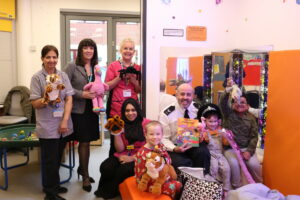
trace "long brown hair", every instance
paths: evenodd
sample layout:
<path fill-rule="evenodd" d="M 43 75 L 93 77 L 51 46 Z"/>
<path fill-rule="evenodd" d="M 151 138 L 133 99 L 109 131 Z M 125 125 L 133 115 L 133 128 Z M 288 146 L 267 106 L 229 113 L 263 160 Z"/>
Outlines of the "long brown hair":
<path fill-rule="evenodd" d="M 85 64 L 83 57 L 83 47 L 90 46 L 94 48 L 94 54 L 91 61 L 91 66 L 93 67 L 98 64 L 98 55 L 96 43 L 91 39 L 87 38 L 82 40 L 81 40 L 79 44 L 77 52 L 78 52 L 75 64 L 79 66 L 84 66 Z"/>

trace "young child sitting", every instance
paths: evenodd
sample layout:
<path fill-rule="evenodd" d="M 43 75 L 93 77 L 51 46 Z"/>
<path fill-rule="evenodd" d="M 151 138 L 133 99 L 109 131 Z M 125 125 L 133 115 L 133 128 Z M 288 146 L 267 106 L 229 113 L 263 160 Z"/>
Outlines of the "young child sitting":
<path fill-rule="evenodd" d="M 202 122 L 202 126 L 200 130 L 201 135 L 200 142 L 206 142 L 211 155 L 210 175 L 217 180 L 223 183 L 223 188 L 224 193 L 224 197 L 231 188 L 230 177 L 230 167 L 226 159 L 223 155 L 223 145 L 228 146 L 229 144 L 226 138 L 225 138 L 221 132 L 225 130 L 220 126 L 222 118 L 221 112 L 218 106 L 214 104 L 206 104 L 199 109 L 197 116 L 198 120 Z"/>
<path fill-rule="evenodd" d="M 163 132 L 161 123 L 157 121 L 152 121 L 147 124 L 145 128 L 145 132 L 146 144 L 141 148 L 139 150 L 136 155 L 135 168 L 135 175 L 137 182 L 139 190 L 144 191 L 151 192 L 155 194 L 159 194 L 161 193 L 166 194 L 174 198 L 176 193 L 179 192 L 182 186 L 180 182 L 176 181 L 176 173 L 174 169 L 171 165 L 171 160 L 167 152 L 161 142 L 163 136 Z M 147 162 L 152 154 L 156 156 L 152 159 L 156 162 L 162 162 L 163 164 L 158 167 L 160 172 L 164 172 L 165 178 L 162 183 L 162 173 L 156 173 L 150 169 L 149 163 Z M 160 179 L 160 181 L 157 180 Z"/>
<path fill-rule="evenodd" d="M 228 129 L 232 131 L 234 139 L 240 149 L 242 153 L 242 156 L 251 174 L 256 182 L 262 182 L 262 167 L 258 160 L 256 155 L 254 155 L 256 148 L 258 140 L 258 128 L 257 121 L 253 115 L 248 112 L 249 106 L 247 102 L 246 94 L 232 98 L 232 103 L 230 108 L 229 99 L 234 83 L 232 78 L 228 78 L 227 85 L 225 92 L 221 95 L 220 100 L 220 107 L 222 112 L 224 116 L 224 122 L 223 126 Z M 227 159 L 231 169 L 231 182 L 233 187 L 236 188 L 241 186 L 241 172 L 237 157 L 232 149 L 227 149 L 224 154 Z"/>

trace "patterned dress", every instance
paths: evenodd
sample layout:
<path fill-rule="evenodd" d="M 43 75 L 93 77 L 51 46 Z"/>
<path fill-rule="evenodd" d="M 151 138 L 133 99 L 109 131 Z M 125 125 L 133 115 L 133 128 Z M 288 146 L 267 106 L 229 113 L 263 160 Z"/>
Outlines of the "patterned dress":
<path fill-rule="evenodd" d="M 145 172 L 146 174 L 146 154 L 152 151 L 153 150 L 145 147 L 141 147 L 136 155 L 135 168 L 135 176 L 138 184 L 140 182 L 142 177 Z M 179 182 L 170 178 L 162 185 L 162 193 L 170 196 L 173 197 L 175 196 L 176 192 L 179 192 L 182 186 L 183 185 Z M 162 154 L 163 154 L 167 163 L 167 164 L 171 164 L 171 160 L 166 150 L 163 150 Z M 148 187 L 147 191 L 149 192 L 149 188 L 153 185 L 153 181 L 151 181 L 148 183 Z M 159 145 L 160 148 L 162 148 L 162 145 Z"/>
<path fill-rule="evenodd" d="M 229 189 L 230 191 L 230 167 L 226 159 L 223 154 L 223 146 L 227 146 L 230 144 L 229 143 L 226 138 L 223 137 L 221 132 L 223 130 L 220 126 L 219 128 L 213 131 L 209 130 L 205 130 L 202 134 L 202 140 L 204 140 L 209 143 L 208 144 L 207 146 L 210 152 L 211 156 L 211 162 L 210 173 L 212 177 L 219 181 L 223 183 L 223 189 L 228 191 Z"/>

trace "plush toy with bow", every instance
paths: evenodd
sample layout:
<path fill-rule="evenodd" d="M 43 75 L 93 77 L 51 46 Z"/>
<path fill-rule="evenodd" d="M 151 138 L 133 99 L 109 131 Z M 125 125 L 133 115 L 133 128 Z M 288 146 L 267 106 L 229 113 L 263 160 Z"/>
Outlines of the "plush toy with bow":
<path fill-rule="evenodd" d="M 178 179 L 175 171 L 172 165 L 166 163 L 165 158 L 159 152 L 155 151 L 152 151 L 146 154 L 146 168 L 147 168 L 146 172 L 142 177 L 139 183 L 138 184 L 138 189 L 142 191 L 146 191 L 148 186 L 149 181 L 153 182 L 153 184 L 150 188 L 150 192 L 157 195 L 160 195 L 162 191 L 162 185 L 170 178 L 174 179 L 174 180 Z"/>
<path fill-rule="evenodd" d="M 101 81 L 101 70 L 99 65 L 96 65 L 94 68 L 95 79 L 94 82 L 91 82 L 85 85 L 83 89 L 91 92 L 95 92 L 96 96 L 92 99 L 93 105 L 93 112 L 97 113 L 100 112 L 104 112 L 105 110 L 104 106 L 103 105 L 103 99 L 105 92 L 109 90 L 109 86 Z"/>
<path fill-rule="evenodd" d="M 119 135 L 123 132 L 124 126 L 124 121 L 117 115 L 116 115 L 112 118 L 110 118 L 108 119 L 106 125 L 105 123 L 105 128 L 108 130 L 110 130 L 112 135 Z"/>
<path fill-rule="evenodd" d="M 61 89 L 62 91 L 65 87 L 63 83 L 62 82 L 61 77 L 57 74 L 51 74 L 46 76 L 46 81 L 47 85 L 45 87 L 45 92 L 42 101 L 42 103 L 47 104 L 49 103 L 55 105 L 61 102 L 61 100 L 59 96 Z"/>

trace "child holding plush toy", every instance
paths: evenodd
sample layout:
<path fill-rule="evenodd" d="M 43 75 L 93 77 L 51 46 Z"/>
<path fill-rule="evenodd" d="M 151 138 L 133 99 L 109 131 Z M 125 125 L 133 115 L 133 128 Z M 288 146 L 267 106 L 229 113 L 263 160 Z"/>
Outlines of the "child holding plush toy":
<path fill-rule="evenodd" d="M 230 177 L 230 167 L 226 159 L 223 154 L 223 146 L 228 146 L 229 144 L 227 139 L 224 135 L 226 130 L 220 126 L 222 118 L 221 112 L 218 106 L 214 104 L 210 103 L 205 105 L 200 108 L 198 112 L 197 117 L 202 123 L 200 130 L 201 134 L 200 142 L 206 142 L 211 155 L 211 160 L 210 175 L 215 179 L 223 183 L 223 188 L 224 193 L 224 197 L 231 188 Z"/>
<path fill-rule="evenodd" d="M 227 79 L 227 83 L 225 91 L 220 98 L 220 107 L 222 112 L 224 116 L 224 127 L 232 131 L 234 139 L 238 147 L 242 153 L 242 157 L 250 172 L 256 182 L 262 182 L 262 167 L 257 158 L 255 154 L 257 144 L 258 140 L 258 129 L 257 120 L 248 112 L 249 106 L 246 95 L 236 96 L 234 94 L 234 86 L 236 85 L 231 77 Z M 231 183 L 234 188 L 240 187 L 242 185 L 241 176 L 241 168 L 236 155 L 233 149 L 229 149 L 224 152 L 224 154 L 227 159 L 231 169 Z M 231 107 L 229 106 L 230 96 L 234 96 L 232 98 Z M 252 182 L 250 176 L 249 181 L 247 182 Z"/>
<path fill-rule="evenodd" d="M 176 181 L 177 177 L 176 172 L 171 164 L 171 160 L 166 150 L 161 142 L 163 135 L 162 125 L 157 121 L 151 121 L 146 125 L 145 132 L 146 144 L 141 148 L 136 155 L 135 168 L 135 175 L 137 182 L 139 190 L 143 191 L 147 191 L 158 195 L 163 193 L 168 195 L 172 197 L 175 197 L 176 192 L 179 192 L 181 187 L 182 186 L 180 182 Z"/>

